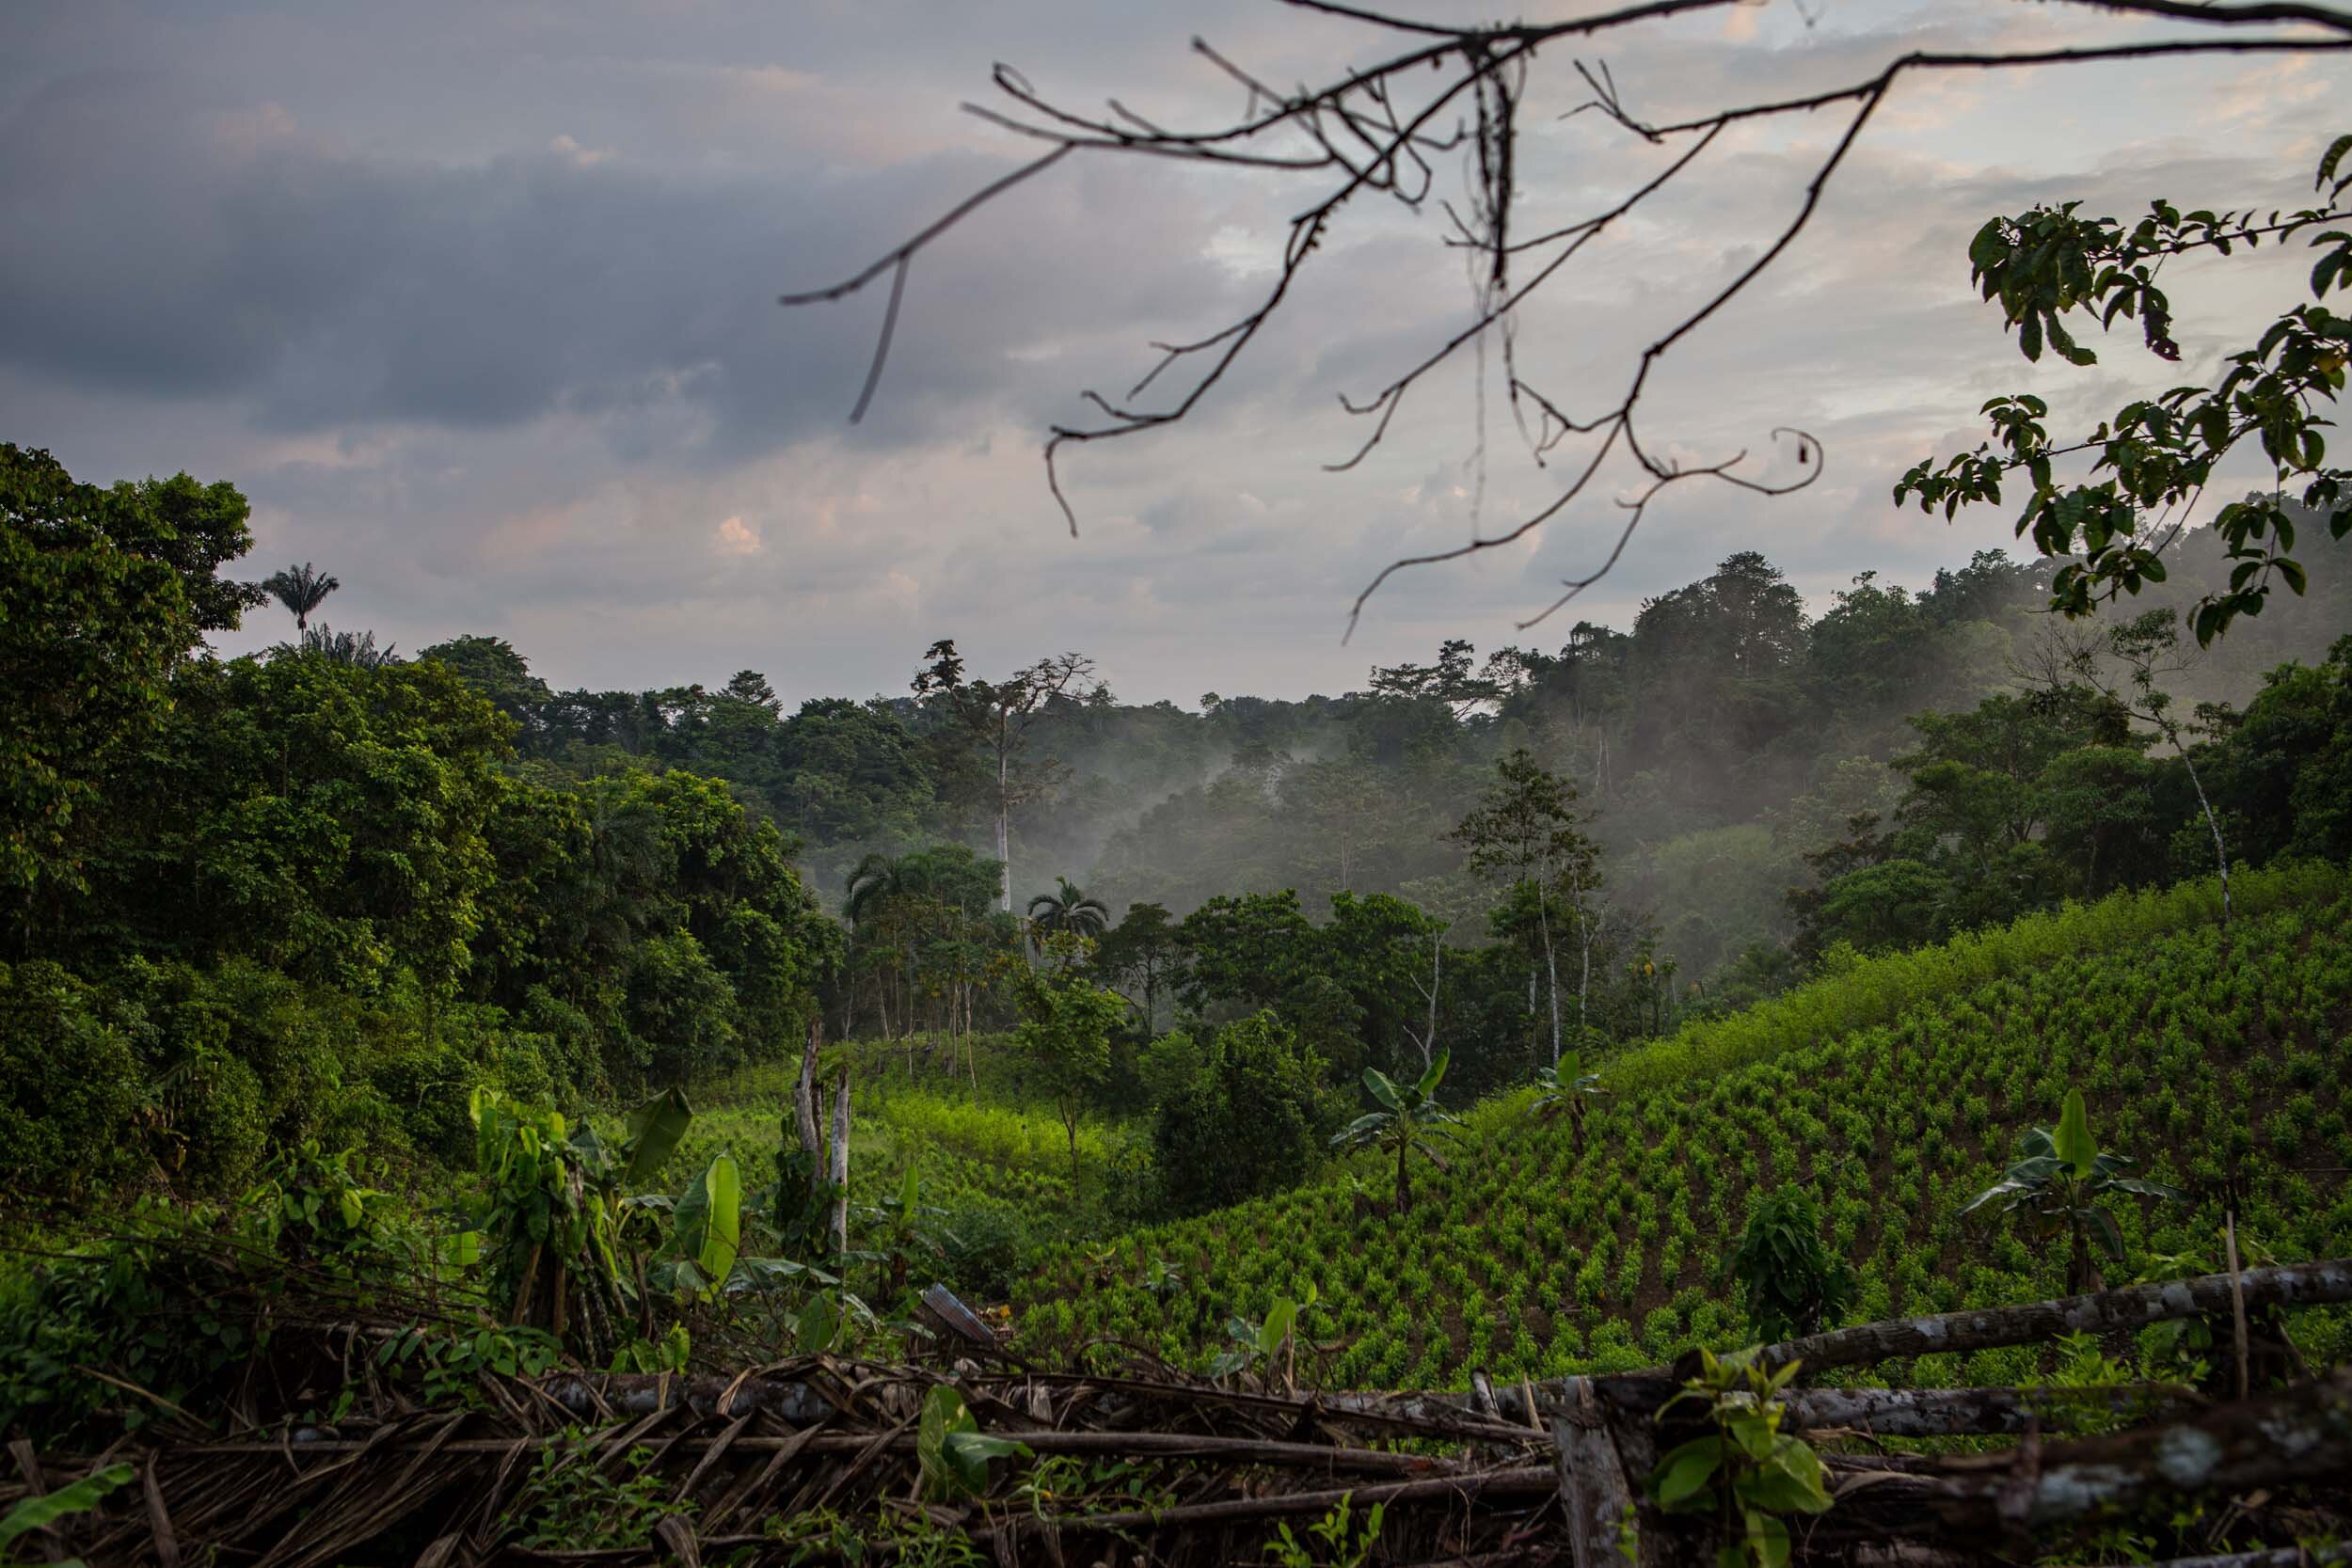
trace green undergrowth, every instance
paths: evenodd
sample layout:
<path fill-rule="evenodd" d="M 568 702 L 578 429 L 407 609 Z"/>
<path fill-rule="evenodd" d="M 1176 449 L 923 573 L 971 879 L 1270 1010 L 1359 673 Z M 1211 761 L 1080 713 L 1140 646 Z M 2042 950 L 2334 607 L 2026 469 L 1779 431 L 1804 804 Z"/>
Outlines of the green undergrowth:
<path fill-rule="evenodd" d="M 1092 1117 L 1081 1123 L 1076 1139 L 1077 1179 L 1073 1186 L 1069 1136 L 1057 1116 L 1025 1090 L 1000 1042 L 983 1039 L 977 1049 L 978 1099 L 968 1076 L 948 1077 L 944 1053 L 910 1059 L 904 1048 L 862 1042 L 828 1047 L 821 1063 L 827 1089 L 818 1114 L 830 1125 L 832 1082 L 844 1065 L 852 1072 L 850 1195 L 854 1206 L 897 1195 L 911 1165 L 944 1250 L 937 1268 L 949 1285 L 978 1297 L 1000 1301 L 1037 1255 L 1074 1234 L 1099 1235 L 1107 1228 L 1103 1197 L 1114 1176 L 1120 1143 L 1116 1126 Z M 764 1064 L 696 1085 L 691 1094 L 696 1117 L 670 1168 L 691 1170 L 723 1150 L 768 1180 L 788 1120 L 798 1061 Z"/>
<path fill-rule="evenodd" d="M 1024 1343 L 1035 1354 L 1066 1354 L 1096 1337 L 1120 1338 L 1196 1367 L 1225 1344 L 1232 1317 L 1262 1318 L 1279 1298 L 1319 1294 L 1308 1332 L 1331 1348 L 1319 1371 L 1330 1385 L 1400 1387 L 1457 1386 L 1473 1368 L 1510 1377 L 1630 1368 L 1748 1338 L 1727 1259 L 1755 1196 L 1792 1180 L 1820 1198 L 1833 1252 L 1853 1262 L 1859 1279 L 1851 1322 L 2005 1303 L 2058 1293 L 2065 1257 L 1995 1219 L 1958 1212 L 2008 1164 L 2020 1131 L 2054 1120 L 2068 1086 L 2084 1088 L 2104 1144 L 2140 1157 L 2141 1173 L 2188 1189 L 2186 1205 L 2115 1204 L 2127 1255 L 2112 1281 L 2218 1257 L 2219 1194 L 2232 1174 L 2246 1194 L 2240 1225 L 2281 1261 L 2352 1251 L 2344 1167 L 2352 1164 L 2352 892 L 2341 868 L 2301 866 L 2238 878 L 2235 922 L 2224 932 L 2210 883 L 2068 909 L 1934 949 L 1848 963 L 1786 998 L 1630 1052 L 1608 1066 L 1581 1159 L 1566 1127 L 1534 1120 L 1523 1091 L 1475 1107 L 1448 1174 L 1422 1169 L 1409 1212 L 1391 1213 L 1384 1173 L 1361 1163 L 1319 1184 L 1197 1219 L 1127 1233 L 1107 1252 L 1071 1247 L 1015 1293 Z M 2031 1371 L 2031 1352 L 1991 1352 L 1953 1366 L 1925 1357 L 1907 1372 L 1920 1383 L 2014 1381 Z M 2341 1317 L 2322 1313 L 2312 1330 L 2340 1352 Z"/>

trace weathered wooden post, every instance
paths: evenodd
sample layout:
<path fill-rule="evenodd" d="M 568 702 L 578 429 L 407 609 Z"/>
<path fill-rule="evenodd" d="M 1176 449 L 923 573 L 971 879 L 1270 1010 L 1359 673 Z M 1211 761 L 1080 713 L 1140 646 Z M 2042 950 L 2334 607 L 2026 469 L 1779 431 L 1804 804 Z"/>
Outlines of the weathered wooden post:
<path fill-rule="evenodd" d="M 1627 1560 L 1620 1547 L 1638 1529 L 1632 1491 L 1602 1402 L 1588 1377 L 1566 1378 L 1559 1410 L 1551 1421 L 1561 1476 L 1561 1491 L 1574 1568 L 1622 1568 Z M 1660 1560 L 1645 1539 L 1637 1547 L 1636 1563 L 1645 1564 Z"/>

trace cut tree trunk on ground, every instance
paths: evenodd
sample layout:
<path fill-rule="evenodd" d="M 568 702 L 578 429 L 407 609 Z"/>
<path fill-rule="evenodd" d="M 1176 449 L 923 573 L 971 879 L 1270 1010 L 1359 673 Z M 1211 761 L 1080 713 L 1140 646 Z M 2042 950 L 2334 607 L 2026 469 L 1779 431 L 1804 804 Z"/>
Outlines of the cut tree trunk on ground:
<path fill-rule="evenodd" d="M 2232 1314 L 2233 1277 L 2227 1273 L 2183 1280 L 2153 1283 L 2032 1304 L 1899 1320 L 1826 1332 L 1762 1349 L 1758 1360 L 1772 1368 L 1801 1360 L 1808 1372 L 1924 1354 L 1960 1353 L 2056 1339 L 2068 1334 L 2130 1332 L 2155 1323 L 2205 1315 L 2226 1318 Z M 2338 1259 L 2248 1271 L 2241 1276 L 2246 1307 L 2311 1306 L 2352 1301 L 2352 1259 Z"/>
<path fill-rule="evenodd" d="M 1867 1539 L 1916 1535 L 1931 1518 L 1947 1530 L 1999 1531 L 2023 1535 L 2159 1496 L 2246 1490 L 2352 1476 L 2352 1370 L 2274 1397 L 2219 1407 L 2187 1421 L 2063 1444 L 2026 1446 L 2000 1454 L 1915 1457 L 1899 1471 L 1867 1460 L 1831 1464 L 1834 1509 L 1815 1525 L 1821 1539 Z"/>
<path fill-rule="evenodd" d="M 2134 1384 L 2102 1388 L 1792 1388 L 1784 1393 L 1785 1430 L 1823 1435 L 1845 1432 L 1885 1438 L 1952 1435 L 2019 1435 L 2028 1431 L 2058 1432 L 2086 1420 L 2179 1419 L 2206 1409 L 2209 1402 L 2192 1387 L 2173 1384 Z M 1625 1413 L 1647 1418 L 1681 1390 L 1682 1385 L 1671 1378 L 1629 1373 L 1592 1380 L 1600 1395 Z M 1506 1418 L 1516 1412 L 1523 1399 L 1518 1389 L 1497 1391 Z M 1539 1411 L 1550 1402 L 1540 1388 L 1536 1394 Z"/>

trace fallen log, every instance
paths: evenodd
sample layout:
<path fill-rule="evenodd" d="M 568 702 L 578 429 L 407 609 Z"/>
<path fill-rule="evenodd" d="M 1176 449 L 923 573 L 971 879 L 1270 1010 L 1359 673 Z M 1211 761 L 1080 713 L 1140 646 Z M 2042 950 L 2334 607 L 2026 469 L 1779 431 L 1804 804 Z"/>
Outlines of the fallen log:
<path fill-rule="evenodd" d="M 1834 1509 L 1818 1523 L 1820 1532 L 1851 1539 L 1915 1535 L 1923 1517 L 1936 1518 L 1947 1529 L 2026 1532 L 2161 1495 L 2242 1490 L 2352 1476 L 2352 1370 L 2273 1397 L 2213 1408 L 2190 1420 L 2066 1443 L 2036 1445 L 1994 1455 L 1915 1456 L 1900 1468 L 1833 1466 Z"/>
<path fill-rule="evenodd" d="M 1376 1504 L 1451 1499 L 1466 1503 L 1492 1498 L 1547 1498 L 1556 1491 L 1560 1477 L 1552 1465 L 1512 1468 L 1338 1490 L 1280 1494 L 1158 1509 L 1057 1516 L 1051 1522 L 1062 1531 L 1129 1532 L 1326 1514 L 1344 1501 L 1359 1512 Z M 973 1531 L 975 1541 L 993 1542 L 1000 1531 L 1016 1525 Z"/>
<path fill-rule="evenodd" d="M 1003 1434 L 1038 1453 L 1195 1460 L 1209 1463 L 1362 1474 L 1438 1476 L 1475 1473 L 1475 1467 L 1448 1458 L 1390 1450 L 1178 1433 L 1142 1432 L 1046 1431 Z M 175 1465 L 213 1457 L 272 1455 L 332 1457 L 377 1450 L 388 1454 L 430 1451 L 443 1455 L 504 1457 L 543 1448 L 548 1438 L 534 1434 L 430 1443 L 379 1443 L 362 1438 L 315 1437 L 291 1445 L 273 1441 L 231 1441 L 190 1446 L 173 1451 Z M 912 1453 L 917 1449 L 915 1433 L 902 1431 L 879 1436 L 865 1433 L 799 1433 L 787 1437 L 724 1434 L 666 1439 L 663 1448 L 684 1453 L 731 1450 L 742 1454 L 776 1453 L 824 1455 L 866 1452 Z M 608 1447 L 619 1451 L 632 1446 L 624 1433 L 609 1434 Z"/>
<path fill-rule="evenodd" d="M 1935 1354 L 1960 1353 L 2055 1339 L 2067 1334 L 2129 1332 L 2159 1322 L 2232 1313 L 2233 1276 L 2227 1273 L 2003 1307 L 1972 1309 L 1837 1329 L 1767 1347 L 1757 1353 L 1759 1361 L 1770 1369 L 1800 1360 L 1810 1374 L 1833 1368 Z M 2352 1259 L 2336 1259 L 2248 1271 L 2239 1276 L 2247 1308 L 2302 1307 L 2352 1301 Z"/>
<path fill-rule="evenodd" d="M 2165 1321 L 2232 1312 L 2232 1276 L 2226 1273 L 2022 1305 L 1889 1321 L 1838 1329 L 1764 1348 L 1756 1354 L 1769 1368 L 1801 1359 L 1808 1372 L 1937 1353 L 1963 1353 L 2056 1338 L 2066 1334 L 2129 1331 Z M 2248 1310 L 2352 1303 L 2352 1258 L 2252 1270 L 2239 1275 Z M 1476 1419 L 1479 1398 L 1474 1392 L 1443 1391 L 1404 1395 L 1371 1392 L 1327 1392 L 1313 1396 L 1325 1410 L 1367 1414 L 1388 1412 L 1438 1420 L 1448 1412 Z M 1520 1387 L 1492 1387 L 1490 1399 L 1502 1423 L 1527 1424 L 1526 1394 L 1532 1389 L 1538 1420 L 1548 1420 L 1563 1409 L 1565 1380 L 1552 1380 Z M 1645 1379 L 1676 1390 L 1697 1369 L 1679 1364 L 1595 1379 L 1613 1396 L 1628 1395 Z M 1963 1434 L 1976 1429 L 1933 1424 L 1959 1416 L 1921 1415 L 1916 1432 L 1887 1425 L 1874 1429 L 1883 1435 Z M 1980 1435 L 2023 1431 L 2022 1424 L 1981 1428 Z M 1887 1402 L 1884 1419 L 1904 1420 L 1894 1412 L 1895 1401 Z M 1816 1425 L 1846 1424 L 1824 1418 Z"/>
<path fill-rule="evenodd" d="M 2209 1407 L 2199 1392 L 2183 1385 L 2144 1383 L 2089 1388 L 2000 1387 L 1907 1389 L 1863 1387 L 1790 1388 L 1783 1394 L 1784 1430 L 1823 1433 L 1845 1432 L 1872 1436 L 2018 1435 L 2029 1430 L 2049 1433 L 2094 1419 L 2178 1419 Z M 1599 1396 L 1631 1416 L 1649 1417 L 1663 1407 L 1684 1386 L 1673 1378 L 1644 1374 L 1600 1376 L 1591 1380 Z M 1519 1395 L 1513 1389 L 1503 1404 L 1507 1413 Z"/>
<path fill-rule="evenodd" d="M 834 1403 L 807 1382 L 789 1378 L 670 1374 L 562 1374 L 542 1380 L 536 1386 L 545 1395 L 582 1420 L 603 1420 L 613 1415 L 639 1417 L 682 1405 L 697 1416 L 770 1414 L 792 1426 L 809 1426 L 835 1413 Z"/>
<path fill-rule="evenodd" d="M 2300 1546 L 2172 1560 L 2155 1564 L 2151 1568 L 2317 1568 L 2352 1561 L 2352 1547 L 2322 1544 L 2308 1548 Z"/>

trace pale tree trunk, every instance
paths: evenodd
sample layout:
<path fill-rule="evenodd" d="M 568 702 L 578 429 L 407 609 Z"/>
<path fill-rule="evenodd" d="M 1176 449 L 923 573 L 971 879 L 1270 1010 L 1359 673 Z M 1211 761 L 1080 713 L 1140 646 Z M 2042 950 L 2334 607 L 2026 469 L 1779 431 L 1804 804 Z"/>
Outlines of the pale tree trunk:
<path fill-rule="evenodd" d="M 1593 938 L 1593 924 L 1585 907 L 1580 879 L 1574 887 L 1581 949 L 1581 966 L 1578 1008 L 1580 1053 L 1588 1046 L 1588 1002 Z"/>
<path fill-rule="evenodd" d="M 795 1128 L 802 1147 L 812 1158 L 811 1184 L 825 1169 L 825 1148 L 819 1130 L 816 1110 L 816 1072 L 821 1039 L 821 1027 L 813 1022 L 808 1033 L 794 1093 Z"/>
<path fill-rule="evenodd" d="M 1433 966 L 1430 991 L 1427 1033 L 1422 1042 L 1422 1052 L 1424 1070 L 1432 1064 L 1436 1048 L 1439 1005 L 1442 982 L 1442 954 L 1445 933 L 1441 932 L 1433 937 Z"/>
<path fill-rule="evenodd" d="M 997 790 L 996 846 L 1000 867 L 1000 910 L 1010 914 L 1012 907 L 1009 880 L 1009 753 L 1008 737 L 1000 727 L 997 753 Z"/>
<path fill-rule="evenodd" d="M 1444 939 L 1451 929 L 1450 925 L 1446 931 L 1438 932 L 1433 938 L 1431 981 L 1424 987 L 1416 977 L 1414 984 L 1428 1000 L 1426 1030 L 1416 1037 L 1408 1023 L 1404 1026 L 1408 1037 L 1412 1037 L 1421 1054 L 1425 1071 L 1434 1060 L 1442 985 L 1442 953 Z"/>
<path fill-rule="evenodd" d="M 845 1066 L 839 1077 L 832 1115 L 832 1143 L 829 1178 L 836 1186 L 832 1229 L 837 1253 L 847 1253 L 849 1233 L 849 1203 L 848 1193 L 851 1102 L 849 1069 Z"/>
<path fill-rule="evenodd" d="M 1539 924 L 1542 931 L 1549 987 L 1549 1016 L 1553 1052 L 1552 1064 L 1556 1069 L 1562 1055 L 1562 1045 L 1556 958 L 1549 924 L 1548 904 L 1539 884 L 1538 890 Z"/>
<path fill-rule="evenodd" d="M 2230 865 L 2223 836 L 2215 812 L 2202 787 L 2201 779 L 2186 748 L 2182 745 L 2177 733 L 2168 728 L 2167 734 L 2183 760 L 2196 792 L 2212 837 L 2216 850 L 2223 909 L 2222 925 L 2227 928 L 2233 913 L 2230 885 Z"/>

